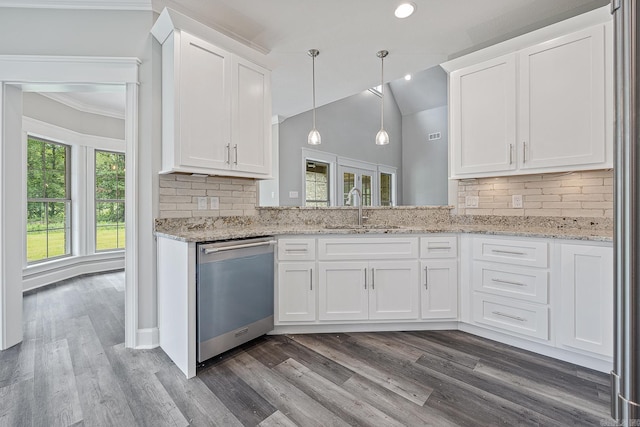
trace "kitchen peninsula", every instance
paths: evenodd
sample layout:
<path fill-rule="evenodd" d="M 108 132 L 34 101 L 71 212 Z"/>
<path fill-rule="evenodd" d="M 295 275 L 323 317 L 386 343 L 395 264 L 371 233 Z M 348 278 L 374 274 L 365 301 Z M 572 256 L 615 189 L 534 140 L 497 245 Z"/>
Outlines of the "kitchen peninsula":
<path fill-rule="evenodd" d="M 259 208 L 256 216 L 205 218 L 157 219 L 156 226 L 159 249 L 159 323 L 181 324 L 182 340 L 160 338 L 160 344 L 187 376 L 195 376 L 195 275 L 192 263 L 196 255 L 196 243 L 270 235 L 277 238 L 275 280 L 275 333 L 458 329 L 550 356 L 604 371 L 610 368 L 611 354 L 612 220 L 608 218 L 524 217 L 451 215 L 452 207 L 424 207 L 365 208 L 365 226 L 357 226 L 357 208 Z M 163 275 L 163 265 L 171 265 L 171 275 Z M 167 342 L 174 344 L 172 349 L 165 348 Z"/>

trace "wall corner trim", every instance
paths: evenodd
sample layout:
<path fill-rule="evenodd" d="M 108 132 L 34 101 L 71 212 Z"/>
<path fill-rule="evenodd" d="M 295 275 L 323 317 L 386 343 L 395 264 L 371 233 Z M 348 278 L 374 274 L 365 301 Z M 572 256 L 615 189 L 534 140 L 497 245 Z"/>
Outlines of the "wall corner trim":
<path fill-rule="evenodd" d="M 152 328 L 138 329 L 136 334 L 137 336 L 136 340 L 137 344 L 135 349 L 151 349 L 159 347 L 159 330 L 156 326 Z"/>

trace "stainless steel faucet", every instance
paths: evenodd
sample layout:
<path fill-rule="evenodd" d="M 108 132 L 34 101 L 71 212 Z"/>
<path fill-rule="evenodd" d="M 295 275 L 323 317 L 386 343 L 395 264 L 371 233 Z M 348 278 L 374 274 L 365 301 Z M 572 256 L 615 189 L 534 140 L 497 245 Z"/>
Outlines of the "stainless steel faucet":
<path fill-rule="evenodd" d="M 362 199 L 362 194 L 360 190 L 356 187 L 355 186 L 349 191 L 348 196 L 348 203 L 351 204 L 352 196 L 354 192 L 358 195 L 358 226 L 362 226 L 363 224 L 363 220 Z"/>

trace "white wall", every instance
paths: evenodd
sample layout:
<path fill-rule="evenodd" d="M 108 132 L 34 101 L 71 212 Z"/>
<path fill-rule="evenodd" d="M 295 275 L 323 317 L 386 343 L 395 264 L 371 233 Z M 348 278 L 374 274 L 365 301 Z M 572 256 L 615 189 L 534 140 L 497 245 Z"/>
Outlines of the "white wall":
<path fill-rule="evenodd" d="M 160 46 L 152 40 L 149 32 L 155 18 L 153 12 L 137 11 L 114 11 L 2 8 L 0 12 L 0 54 L 19 55 L 56 55 L 79 56 L 136 57 L 141 60 L 139 71 L 139 103 L 138 140 L 139 148 L 137 168 L 138 187 L 138 263 L 137 278 L 139 303 L 137 325 L 140 330 L 157 327 L 155 276 L 155 243 L 153 233 L 153 220 L 157 213 L 157 192 L 160 161 Z"/>
<path fill-rule="evenodd" d="M 448 117 L 447 106 L 442 106 L 402 117 L 402 159 L 403 203 L 407 205 L 448 205 Z M 428 134 L 436 132 L 441 132 L 441 139 L 428 142 Z"/>
<path fill-rule="evenodd" d="M 368 91 L 363 92 L 323 106 L 316 110 L 316 126 L 322 137 L 322 144 L 318 146 L 307 145 L 307 137 L 312 125 L 312 115 L 310 111 L 288 118 L 280 125 L 279 139 L 280 178 L 280 206 L 300 206 L 303 202 L 301 198 L 293 199 L 288 198 L 290 191 L 296 191 L 302 196 L 302 177 L 301 148 L 309 148 L 356 160 L 396 167 L 399 177 L 401 173 L 402 117 L 393 97 L 385 88 L 385 114 L 384 118 L 385 128 L 390 137 L 390 144 L 386 146 L 375 146 L 375 137 L 380 128 L 380 98 Z M 401 194 L 400 182 L 398 184 L 398 194 Z"/>

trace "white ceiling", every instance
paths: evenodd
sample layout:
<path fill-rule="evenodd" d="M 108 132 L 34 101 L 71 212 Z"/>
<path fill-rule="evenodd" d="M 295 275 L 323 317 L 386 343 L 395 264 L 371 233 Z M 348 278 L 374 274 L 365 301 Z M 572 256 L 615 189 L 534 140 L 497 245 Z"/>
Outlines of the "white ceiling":
<path fill-rule="evenodd" d="M 385 49 L 390 52 L 385 62 L 385 80 L 390 81 L 434 66 L 458 54 L 495 43 L 607 4 L 608 0 L 412 0 L 417 6 L 416 14 L 404 20 L 395 19 L 393 12 L 398 0 L 152 0 L 154 10 L 160 12 L 166 5 L 220 31 L 266 50 L 272 66 L 273 113 L 286 117 L 311 109 L 311 61 L 306 52 L 312 48 L 320 49 L 320 54 L 316 60 L 317 104 L 322 105 L 355 94 L 380 83 L 380 60 L 375 56 L 378 50 Z"/>

